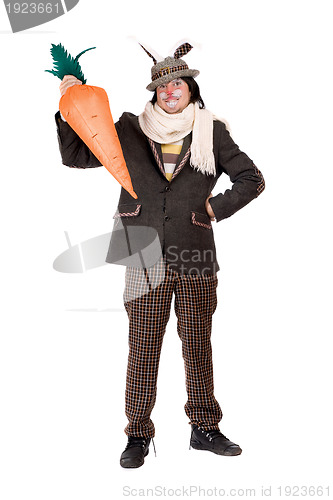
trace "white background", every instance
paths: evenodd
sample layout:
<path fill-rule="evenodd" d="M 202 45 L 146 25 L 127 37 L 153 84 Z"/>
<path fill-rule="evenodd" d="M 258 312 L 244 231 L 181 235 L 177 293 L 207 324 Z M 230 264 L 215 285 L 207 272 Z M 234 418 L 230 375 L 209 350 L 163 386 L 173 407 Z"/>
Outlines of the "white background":
<path fill-rule="evenodd" d="M 272 496 L 278 497 L 277 486 L 329 486 L 331 479 L 332 414 L 331 394 L 331 311 L 332 269 L 331 263 L 332 121 L 332 54 L 331 1 L 240 1 L 170 2 L 81 0 L 73 10 L 58 19 L 22 33 L 12 34 L 4 7 L 0 5 L 1 91 L 1 332 L 0 495 L 3 500 L 20 499 L 75 500 L 122 498 L 125 485 L 139 495 L 139 488 L 164 487 L 176 496 L 178 486 L 207 488 L 206 497 L 216 488 L 255 488 L 257 498 L 263 487 L 272 487 Z M 73 56 L 91 46 L 98 47 L 80 59 L 88 84 L 103 86 L 108 93 L 115 121 L 123 111 L 141 112 L 151 95 L 145 88 L 150 79 L 151 60 L 129 36 L 135 36 L 166 57 L 178 40 L 189 39 L 200 45 L 185 57 L 189 65 L 202 71 L 197 79 L 207 108 L 228 120 L 234 140 L 252 158 L 266 179 L 266 190 L 259 198 L 231 218 L 214 225 L 220 268 L 218 309 L 214 317 L 213 342 L 216 396 L 224 412 L 220 430 L 243 447 L 242 456 L 229 458 L 188 449 L 190 429 L 183 407 L 186 401 L 183 362 L 173 313 L 167 329 L 160 366 L 157 402 L 152 415 L 156 428 L 157 459 L 152 448 L 143 468 L 128 471 L 119 467 L 119 457 L 125 445 L 124 387 L 127 356 L 127 320 L 122 304 L 124 268 L 107 265 L 79 275 L 54 272 L 52 262 L 67 246 L 64 230 L 74 244 L 111 230 L 120 187 L 105 169 L 75 170 L 61 165 L 53 116 L 58 107 L 60 80 L 43 70 L 52 68 L 51 43 L 62 43 Z"/>

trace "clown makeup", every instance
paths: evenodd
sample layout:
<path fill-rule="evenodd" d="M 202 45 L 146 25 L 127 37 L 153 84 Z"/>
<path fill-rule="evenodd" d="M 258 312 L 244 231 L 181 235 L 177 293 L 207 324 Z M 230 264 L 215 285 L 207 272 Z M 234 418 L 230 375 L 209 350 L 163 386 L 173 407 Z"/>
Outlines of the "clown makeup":
<path fill-rule="evenodd" d="M 189 91 L 188 86 L 182 79 L 178 78 L 166 84 L 160 85 L 157 89 L 157 103 L 162 109 L 168 113 L 174 113 L 181 112 L 188 104 L 190 99 L 190 95 Z"/>
<path fill-rule="evenodd" d="M 181 89 L 177 89 L 170 94 L 172 95 L 169 95 L 165 92 L 161 92 L 160 94 L 160 98 L 164 101 L 166 101 L 166 105 L 170 108 L 174 108 L 177 104 L 177 101 L 181 98 L 182 94 L 182 93 Z"/>

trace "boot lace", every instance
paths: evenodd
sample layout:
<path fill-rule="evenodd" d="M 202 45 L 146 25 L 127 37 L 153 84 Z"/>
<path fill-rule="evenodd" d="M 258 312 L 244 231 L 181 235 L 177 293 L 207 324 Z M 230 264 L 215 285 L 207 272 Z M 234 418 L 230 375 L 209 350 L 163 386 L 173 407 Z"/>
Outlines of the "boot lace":
<path fill-rule="evenodd" d="M 128 442 L 126 446 L 125 451 L 130 448 L 135 447 L 140 447 L 144 450 L 147 445 L 147 443 L 148 439 L 143 437 L 137 437 L 129 436 L 128 438 Z M 156 450 L 154 440 L 155 439 L 151 438 L 153 445 L 155 457 L 157 456 L 156 454 Z"/>
<path fill-rule="evenodd" d="M 222 437 L 225 439 L 229 439 L 224 435 L 218 430 L 213 430 L 207 431 L 203 429 L 199 426 L 197 426 L 197 429 L 209 439 L 209 441 L 212 441 L 218 437 Z M 195 429 L 194 428 L 192 429 L 191 438 Z M 192 446 L 189 446 L 189 450 L 191 447 Z"/>
<path fill-rule="evenodd" d="M 226 439 L 228 439 L 218 430 L 216 430 L 206 431 L 200 428 L 198 429 L 210 440 L 208 441 L 212 441 L 218 437 L 222 437 L 221 436 Z"/>

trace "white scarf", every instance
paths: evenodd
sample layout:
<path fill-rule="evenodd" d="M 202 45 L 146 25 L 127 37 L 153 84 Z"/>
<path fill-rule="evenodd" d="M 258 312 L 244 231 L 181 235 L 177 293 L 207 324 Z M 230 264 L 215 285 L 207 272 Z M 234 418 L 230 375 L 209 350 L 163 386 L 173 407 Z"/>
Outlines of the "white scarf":
<path fill-rule="evenodd" d="M 163 144 L 169 144 L 180 140 L 187 136 L 190 132 L 193 132 L 192 138 L 190 163 L 193 168 L 198 170 L 204 174 L 216 175 L 214 154 L 213 153 L 213 116 L 211 112 L 205 109 L 200 109 L 198 103 L 190 103 L 182 112 L 173 114 L 167 113 L 159 107 L 157 103 L 153 104 L 148 102 L 143 113 L 139 115 L 139 123 L 144 134 L 154 141 Z"/>

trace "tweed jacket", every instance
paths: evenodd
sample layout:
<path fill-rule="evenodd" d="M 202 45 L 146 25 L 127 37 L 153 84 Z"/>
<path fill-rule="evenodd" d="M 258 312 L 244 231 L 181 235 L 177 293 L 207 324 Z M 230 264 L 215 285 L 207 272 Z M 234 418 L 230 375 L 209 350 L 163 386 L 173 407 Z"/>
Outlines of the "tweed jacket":
<path fill-rule="evenodd" d="M 139 199 L 135 199 L 122 187 L 117 210 L 114 216 L 114 224 L 106 262 L 122 264 L 137 267 L 150 267 L 163 255 L 172 269 L 180 273 L 191 274 L 215 274 L 219 269 L 216 254 L 212 224 L 205 208 L 205 202 L 220 176 L 224 173 L 230 177 L 232 188 L 211 198 L 210 203 L 215 214 L 217 222 L 229 217 L 259 195 L 265 187 L 263 176 L 250 158 L 240 150 L 221 121 L 214 121 L 213 136 L 213 149 L 216 167 L 216 176 L 203 174 L 190 166 L 190 149 L 192 133 L 185 137 L 175 170 L 170 183 L 165 176 L 162 158 L 161 145 L 150 140 L 143 134 L 136 115 L 125 112 L 116 124 L 116 128 L 132 183 Z M 59 146 L 63 164 L 70 167 L 87 168 L 102 166 L 99 161 L 66 122 L 62 120 L 59 112 L 55 115 L 57 127 Z"/>

